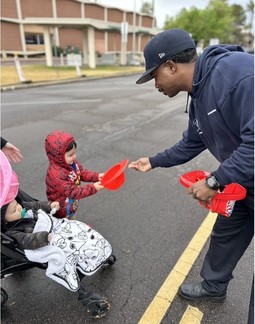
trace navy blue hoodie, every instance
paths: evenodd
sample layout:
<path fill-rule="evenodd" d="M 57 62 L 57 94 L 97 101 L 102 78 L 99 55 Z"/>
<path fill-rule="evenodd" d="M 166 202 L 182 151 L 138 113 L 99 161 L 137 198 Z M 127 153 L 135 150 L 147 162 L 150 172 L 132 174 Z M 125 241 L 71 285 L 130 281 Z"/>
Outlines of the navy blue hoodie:
<path fill-rule="evenodd" d="M 195 64 L 195 68 L 193 80 L 193 86 L 189 111 L 189 124 L 187 130 L 183 132 L 183 137 L 176 145 L 153 157 L 149 157 L 152 168 L 159 167 L 169 167 L 185 163 L 189 161 L 207 148 L 220 163 L 219 168 L 211 173 L 215 175 L 222 186 L 235 182 L 244 186 L 248 189 L 254 187 L 254 56 L 243 52 L 242 48 L 238 46 L 226 45 L 219 45 L 217 46 L 209 46 L 205 50 L 198 58 Z"/>

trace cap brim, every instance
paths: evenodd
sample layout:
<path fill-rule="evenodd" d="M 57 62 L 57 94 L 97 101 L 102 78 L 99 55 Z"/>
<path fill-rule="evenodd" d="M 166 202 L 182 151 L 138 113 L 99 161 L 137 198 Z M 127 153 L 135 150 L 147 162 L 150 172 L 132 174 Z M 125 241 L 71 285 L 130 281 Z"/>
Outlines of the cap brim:
<path fill-rule="evenodd" d="M 158 66 L 157 66 L 155 67 L 154 67 L 144 72 L 140 78 L 136 81 L 136 84 L 142 84 L 151 80 L 152 78 L 153 80 L 153 76 L 151 74 L 154 70 L 158 68 Z"/>

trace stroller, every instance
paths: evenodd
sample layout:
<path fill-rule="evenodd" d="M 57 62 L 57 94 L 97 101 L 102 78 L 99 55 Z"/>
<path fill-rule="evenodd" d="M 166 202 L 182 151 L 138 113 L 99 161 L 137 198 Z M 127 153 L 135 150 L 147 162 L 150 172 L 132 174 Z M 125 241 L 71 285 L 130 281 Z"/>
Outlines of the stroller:
<path fill-rule="evenodd" d="M 16 272 L 20 272 L 26 270 L 36 267 L 47 271 L 49 264 L 40 262 L 30 261 L 27 257 L 25 251 L 20 248 L 15 240 L 1 231 L 1 279 Z M 17 175 L 12 171 L 8 161 L 2 152 L 1 153 L 1 207 L 16 198 L 20 202 L 33 202 L 38 200 L 33 198 L 22 190 L 17 188 L 19 185 Z M 87 292 L 81 285 L 78 290 L 79 295 L 78 300 L 85 306 L 87 311 L 92 318 L 100 318 L 105 316 L 111 305 L 102 297 L 99 294 Z M 100 266 L 100 268 L 112 266 L 116 260 L 115 256 L 112 253 Z M 7 292 L 1 287 L 1 306 L 2 308 L 9 298 Z M 4 167 L 4 163 L 11 172 L 11 177 L 6 177 L 6 172 Z M 85 275 L 81 272 L 77 271 L 80 280 L 80 282 Z M 9 188 L 7 194 L 4 188 Z"/>
<path fill-rule="evenodd" d="M 38 263 L 29 261 L 25 255 L 24 251 L 18 246 L 15 240 L 1 232 L 1 279 L 7 276 L 16 272 L 27 270 L 31 268 L 37 267 L 46 270 L 48 265 L 44 263 Z M 20 189 L 19 189 L 17 197 L 24 201 L 32 201 L 37 200 L 30 196 Z M 8 299 L 8 295 L 6 291 L 1 287 L 1 308 L 5 304 Z"/>

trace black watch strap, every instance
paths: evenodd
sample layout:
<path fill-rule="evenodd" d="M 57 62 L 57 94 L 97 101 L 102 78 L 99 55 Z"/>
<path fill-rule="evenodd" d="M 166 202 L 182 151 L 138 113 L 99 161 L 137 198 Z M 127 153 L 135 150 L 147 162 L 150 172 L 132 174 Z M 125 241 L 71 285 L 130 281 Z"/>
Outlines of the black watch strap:
<path fill-rule="evenodd" d="M 213 190 L 220 190 L 221 192 L 223 191 L 225 187 L 220 185 L 220 184 L 217 179 L 213 174 L 212 174 L 207 177 L 205 182 L 208 187 Z"/>

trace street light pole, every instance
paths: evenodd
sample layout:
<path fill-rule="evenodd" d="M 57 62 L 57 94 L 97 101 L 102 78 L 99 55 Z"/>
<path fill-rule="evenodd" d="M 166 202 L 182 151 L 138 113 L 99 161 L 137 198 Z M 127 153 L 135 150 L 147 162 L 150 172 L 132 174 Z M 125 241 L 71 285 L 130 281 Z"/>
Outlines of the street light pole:
<path fill-rule="evenodd" d="M 134 0 L 134 4 L 133 17 L 133 37 L 132 50 L 133 54 L 132 55 L 132 60 L 134 63 L 135 59 L 136 45 L 136 29 L 135 31 L 136 27 L 136 0 Z"/>
<path fill-rule="evenodd" d="M 155 9 L 155 0 L 152 0 L 152 14 L 154 17 Z"/>

